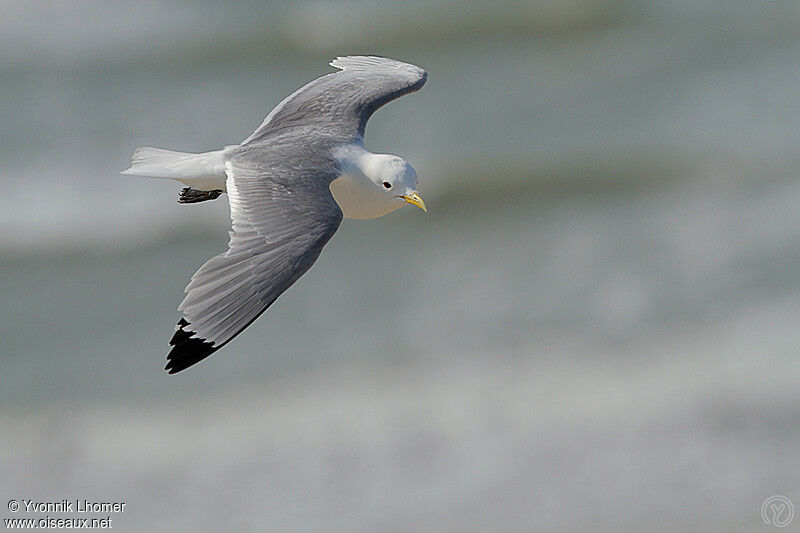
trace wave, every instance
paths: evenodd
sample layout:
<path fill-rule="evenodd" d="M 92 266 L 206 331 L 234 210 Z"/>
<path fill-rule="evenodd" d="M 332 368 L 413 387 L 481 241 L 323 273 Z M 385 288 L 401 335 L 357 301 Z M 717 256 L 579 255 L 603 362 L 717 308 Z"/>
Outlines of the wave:
<path fill-rule="evenodd" d="M 521 39 L 534 37 L 576 34 L 617 27 L 671 27 L 680 32 L 700 30 L 713 40 L 724 33 L 726 47 L 737 44 L 750 46 L 754 40 L 771 41 L 800 34 L 800 10 L 795 2 L 784 1 L 731 8 L 730 2 L 644 2 L 632 7 L 626 2 L 607 0 L 561 0 L 557 2 L 513 2 L 471 3 L 450 0 L 433 4 L 419 1 L 402 3 L 353 1 L 332 3 L 316 1 L 299 3 L 286 2 L 246 3 L 237 9 L 210 2 L 191 3 L 191 9 L 178 1 L 152 0 L 116 6 L 96 0 L 78 0 L 68 4 L 54 0 L 33 3 L 19 0 L 4 3 L 4 16 L 0 21 L 0 68 L 59 63 L 73 68 L 83 64 L 200 61 L 251 59 L 261 61 L 270 56 L 290 60 L 306 54 L 341 54 L 348 51 L 371 51 L 399 47 L 409 49 L 495 37 Z"/>
<path fill-rule="evenodd" d="M 269 102 L 275 103 L 297 84 L 318 74 L 330 54 L 385 47 L 413 61 L 415 53 L 435 76 L 415 100 L 391 105 L 370 123 L 370 149 L 406 154 L 420 173 L 422 192 L 433 212 L 557 196 L 567 202 L 590 194 L 619 195 L 703 179 L 710 173 L 726 174 L 715 186 L 730 187 L 763 182 L 766 168 L 771 179 L 792 179 L 798 135 L 784 112 L 797 102 L 797 46 L 748 39 L 746 53 L 730 51 L 746 37 L 739 31 L 720 53 L 717 27 L 687 39 L 681 28 L 667 39 L 662 26 L 691 23 L 692 10 L 669 2 L 658 24 L 638 19 L 617 2 L 570 0 L 554 3 L 499 3 L 489 7 L 451 2 L 430 6 L 417 3 L 398 5 L 292 3 L 252 6 L 231 12 L 213 3 L 200 3 L 190 12 L 181 4 L 159 1 L 112 8 L 97 0 L 82 0 L 65 8 L 58 2 L 12 2 L 0 24 L 0 69 L 25 64 L 25 76 L 11 76 L 0 143 L 7 147 L 2 172 L 4 207 L 0 212 L 0 255 L 11 256 L 128 249 L 181 238 L 185 234 L 222 234 L 229 223 L 225 199 L 198 206 L 176 206 L 174 184 L 116 177 L 136 144 L 153 144 L 188 151 L 214 148 L 246 136 L 245 124 L 258 125 Z M 753 15 L 755 31 L 765 31 L 780 11 L 790 22 L 800 16 L 785 6 Z M 729 27 L 750 12 L 743 8 L 722 17 Z M 721 4 L 714 3 L 702 13 L 707 23 Z M 558 35 L 554 41 L 523 38 L 542 34 Z M 234 61 L 274 61 L 268 68 Z M 275 58 L 300 65 L 291 69 L 275 64 Z M 469 35 L 470 45 L 446 46 L 443 42 L 457 43 Z M 77 24 L 90 16 L 95 25 Z M 171 63 L 163 71 L 154 62 Z M 579 38 L 558 40 L 571 32 Z"/>
<path fill-rule="evenodd" d="M 0 215 L 0 223 L 7 230 L 0 234 L 0 253 L 9 256 L 56 254 L 75 252 L 111 252 L 185 238 L 186 234 L 197 235 L 223 233 L 229 225 L 227 200 L 225 196 L 214 202 L 188 206 L 178 206 L 171 195 L 177 195 L 178 187 L 160 180 L 134 179 L 126 181 L 123 197 L 112 188 L 92 193 L 85 192 L 68 179 L 47 179 L 47 192 L 28 194 L 18 190 L 13 194 L 18 200 Z M 418 167 L 425 170 L 421 188 L 427 203 L 435 210 L 458 209 L 466 204 L 501 202 L 510 199 L 579 195 L 603 190 L 607 194 L 628 194 L 633 190 L 665 185 L 689 172 L 673 160 L 667 160 L 657 154 L 586 154 L 578 155 L 528 158 L 523 156 L 474 155 L 463 160 L 451 159 L 441 162 L 423 160 Z M 11 182 L 23 183 L 22 179 L 12 178 Z"/>
<path fill-rule="evenodd" d="M 321 2 L 250 4 L 241 9 L 222 9 L 215 4 L 194 3 L 190 11 L 177 2 L 158 1 L 140 2 L 124 6 L 114 6 L 93 0 L 83 0 L 65 5 L 60 2 L 11 2 L 0 24 L 0 66 L 18 65 L 30 62 L 77 64 L 88 62 L 172 61 L 177 56 L 203 58 L 204 63 L 214 57 L 250 57 L 263 59 L 265 54 L 312 53 L 364 48 L 374 50 L 390 45 L 412 43 L 416 45 L 497 35 L 506 37 L 510 31 L 517 37 L 578 31 L 608 23 L 614 13 L 611 2 L 599 0 L 562 0 L 558 2 L 495 2 L 490 5 L 450 1 L 434 5 L 421 2 L 396 4 L 357 2 L 325 3 Z"/>

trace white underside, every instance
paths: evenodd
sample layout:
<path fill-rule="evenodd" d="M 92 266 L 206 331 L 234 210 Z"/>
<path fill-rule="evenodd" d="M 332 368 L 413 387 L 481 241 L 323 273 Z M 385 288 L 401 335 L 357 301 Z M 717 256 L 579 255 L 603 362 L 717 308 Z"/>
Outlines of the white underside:
<path fill-rule="evenodd" d="M 331 182 L 330 189 L 345 218 L 354 219 L 371 219 L 380 217 L 402 207 L 404 203 L 401 199 L 387 202 L 386 194 L 365 176 L 357 172 L 345 173 Z"/>
<path fill-rule="evenodd" d="M 226 176 L 225 171 L 225 149 L 197 154 L 174 151 L 150 147 L 141 147 L 136 150 L 134 154 L 131 167 L 121 173 L 125 174 L 157 178 L 172 179 L 199 190 L 212 190 L 217 189 L 225 191 Z"/>

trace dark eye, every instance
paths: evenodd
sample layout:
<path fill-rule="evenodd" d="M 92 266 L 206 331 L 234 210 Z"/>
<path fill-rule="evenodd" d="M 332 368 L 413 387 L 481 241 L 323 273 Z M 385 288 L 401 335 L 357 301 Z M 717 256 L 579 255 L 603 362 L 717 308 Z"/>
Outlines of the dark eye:
<path fill-rule="evenodd" d="M 384 181 L 383 184 L 383 186 L 387 189 L 391 189 L 392 185 L 388 181 Z"/>

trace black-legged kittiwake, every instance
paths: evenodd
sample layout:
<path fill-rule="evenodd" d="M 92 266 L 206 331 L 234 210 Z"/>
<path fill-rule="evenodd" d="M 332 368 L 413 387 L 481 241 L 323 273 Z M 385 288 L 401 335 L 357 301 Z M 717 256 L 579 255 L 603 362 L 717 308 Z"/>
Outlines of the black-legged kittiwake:
<path fill-rule="evenodd" d="M 416 188 L 418 179 L 414 168 L 399 156 L 371 153 L 365 149 L 363 139 L 366 122 L 375 110 L 398 97 L 419 90 L 426 81 L 426 70 L 407 63 L 375 56 L 352 56 L 336 58 L 330 65 L 339 69 L 308 83 L 283 100 L 268 115 L 258 129 L 240 144 L 210 152 L 195 154 L 145 147 L 135 150 L 132 165 L 124 174 L 174 179 L 187 186 L 180 192 L 179 203 L 190 203 L 214 199 L 223 193 L 228 193 L 232 223 L 228 251 L 210 259 L 192 276 L 179 310 L 183 315 L 171 340 L 166 369 L 171 373 L 179 372 L 214 353 L 247 327 L 311 266 L 344 218 L 365 219 L 380 217 L 409 203 L 427 209 Z"/>

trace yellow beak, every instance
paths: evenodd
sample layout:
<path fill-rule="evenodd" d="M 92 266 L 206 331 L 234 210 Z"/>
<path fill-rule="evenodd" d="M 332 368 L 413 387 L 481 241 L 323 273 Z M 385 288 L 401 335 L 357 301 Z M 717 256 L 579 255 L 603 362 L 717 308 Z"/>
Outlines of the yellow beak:
<path fill-rule="evenodd" d="M 419 194 L 415 191 L 408 195 L 403 195 L 402 198 L 408 203 L 416 206 L 423 210 L 423 211 L 427 212 L 426 206 L 423 200 Z"/>

